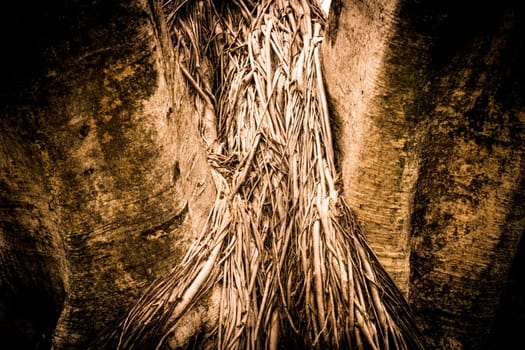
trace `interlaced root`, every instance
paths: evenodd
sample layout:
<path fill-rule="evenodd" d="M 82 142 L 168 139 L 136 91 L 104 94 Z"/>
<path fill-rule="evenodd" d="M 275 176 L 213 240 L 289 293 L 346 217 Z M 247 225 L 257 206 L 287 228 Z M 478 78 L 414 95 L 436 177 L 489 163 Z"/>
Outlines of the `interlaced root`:
<path fill-rule="evenodd" d="M 164 7 L 183 73 L 193 94 L 203 138 L 207 146 L 209 162 L 217 190 L 217 196 L 202 234 L 193 244 L 180 264 L 150 288 L 113 333 L 113 341 L 118 349 L 164 348 L 171 336 L 176 338 L 180 319 L 214 288 L 221 288 L 217 326 L 209 331 L 216 349 L 276 349 L 280 346 L 314 349 L 423 349 L 423 341 L 411 317 L 407 303 L 369 248 L 354 216 L 339 193 L 328 111 L 319 54 L 324 22 L 323 13 L 313 0 L 262 0 L 257 2 L 236 0 L 226 2 L 167 0 Z"/>

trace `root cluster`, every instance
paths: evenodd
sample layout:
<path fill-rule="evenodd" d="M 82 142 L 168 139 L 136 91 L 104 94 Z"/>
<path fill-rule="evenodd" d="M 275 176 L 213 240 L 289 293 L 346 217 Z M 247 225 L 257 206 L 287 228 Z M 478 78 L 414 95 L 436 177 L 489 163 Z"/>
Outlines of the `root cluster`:
<path fill-rule="evenodd" d="M 217 196 L 202 234 L 192 245 L 181 263 L 149 289 L 112 334 L 112 341 L 118 349 L 164 348 L 171 337 L 176 337 L 180 319 L 214 288 L 221 288 L 217 325 L 206 334 L 217 349 L 276 349 L 280 346 L 314 349 L 423 349 L 423 341 L 411 317 L 409 308 L 403 296 L 380 265 L 365 240 L 356 219 L 340 195 L 330 127 L 331 122 L 325 93 L 319 53 L 323 38 L 324 14 L 313 0 L 262 0 L 257 2 L 236 0 L 226 2 L 167 0 L 164 7 L 183 74 L 194 97 L 195 107 L 217 191 Z"/>

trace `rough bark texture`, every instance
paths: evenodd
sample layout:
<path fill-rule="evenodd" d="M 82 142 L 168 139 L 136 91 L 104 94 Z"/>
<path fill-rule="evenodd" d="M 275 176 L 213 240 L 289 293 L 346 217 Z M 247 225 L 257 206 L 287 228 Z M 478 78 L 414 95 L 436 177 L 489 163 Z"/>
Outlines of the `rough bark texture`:
<path fill-rule="evenodd" d="M 415 206 L 412 219 L 411 298 L 426 329 L 438 348 L 482 348 L 486 346 L 509 271 L 525 226 L 523 198 L 525 194 L 525 133 L 524 72 L 521 66 L 525 56 L 522 42 L 524 12 L 511 2 L 473 3 L 469 12 L 456 8 L 453 3 L 444 2 L 421 6 L 408 4 L 405 9 L 414 13 L 405 25 L 423 38 L 422 44 L 428 43 L 427 57 L 416 63 L 425 70 L 424 85 L 413 86 L 421 92 L 414 106 L 426 114 L 425 129 L 420 147 L 421 167 L 416 188 Z M 430 22 L 423 15 L 431 11 L 435 19 Z M 417 118 L 417 111 L 409 113 Z"/>
<path fill-rule="evenodd" d="M 105 326 L 110 326 L 127 311 L 146 286 L 173 266 L 192 238 L 193 231 L 207 214 L 208 200 L 213 197 L 200 138 L 182 80 L 175 66 L 170 44 L 156 2 L 136 1 L 91 2 L 63 2 L 59 4 L 25 3 L 10 11 L 6 19 L 10 26 L 29 29 L 27 37 L 18 37 L 8 44 L 13 55 L 2 91 L 4 105 L 1 118 L 0 188 L 2 197 L 0 226 L 2 275 L 0 280 L 2 323 L 2 332 L 23 349 L 45 337 L 47 344 L 57 321 L 53 342 L 56 349 L 79 349 Z M 37 324 L 26 328 L 26 322 Z M 17 325 L 12 332 L 6 328 Z"/>
<path fill-rule="evenodd" d="M 331 40 L 325 51 L 326 79 L 339 130 L 338 140 L 345 194 L 361 220 L 369 240 L 387 269 L 409 296 L 424 329 L 434 347 L 442 349 L 486 348 L 495 316 L 524 227 L 524 128 L 525 124 L 523 52 L 523 10 L 513 2 L 468 3 L 465 10 L 448 1 L 384 1 L 343 1 L 335 9 L 339 17 L 332 19 Z M 501 332 L 492 339 L 497 346 L 504 338 Z M 393 22 L 391 18 L 392 9 L 396 9 Z"/>

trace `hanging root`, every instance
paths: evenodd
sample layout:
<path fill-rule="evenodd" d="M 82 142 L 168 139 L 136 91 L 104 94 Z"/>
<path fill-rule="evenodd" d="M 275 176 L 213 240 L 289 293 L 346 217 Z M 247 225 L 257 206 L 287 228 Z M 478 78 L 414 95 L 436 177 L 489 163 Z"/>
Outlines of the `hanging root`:
<path fill-rule="evenodd" d="M 338 192 L 328 106 L 324 89 L 319 55 L 324 21 L 322 10 L 311 0 L 276 0 L 215 2 L 210 0 L 196 1 L 166 1 L 165 11 L 181 61 L 181 69 L 197 102 L 197 108 L 208 112 L 200 114 L 204 140 L 221 146 L 208 148 L 209 160 L 218 194 L 203 233 L 172 273 L 156 282 L 144 295 L 111 336 L 118 340 L 116 348 L 124 349 L 165 346 L 172 335 L 183 332 L 179 321 L 212 289 L 221 288 L 216 328 L 207 330 L 217 349 L 276 349 L 284 345 L 313 349 L 424 349 L 424 342 L 411 317 L 407 303 L 369 248 L 353 215 Z"/>

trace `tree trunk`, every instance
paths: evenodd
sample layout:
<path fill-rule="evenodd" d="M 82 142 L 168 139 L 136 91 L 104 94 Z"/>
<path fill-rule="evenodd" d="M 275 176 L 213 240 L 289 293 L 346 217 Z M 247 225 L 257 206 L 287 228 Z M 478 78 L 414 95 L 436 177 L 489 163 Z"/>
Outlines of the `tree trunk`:
<path fill-rule="evenodd" d="M 7 31 L 26 26 L 27 37 L 18 36 L 9 41 L 10 63 L 3 66 L 9 77 L 2 88 L 3 107 L 1 129 L 0 178 L 2 201 L 0 218 L 2 278 L 0 284 L 4 317 L 3 332 L 14 340 L 13 344 L 36 343 L 44 336 L 47 343 L 54 329 L 54 349 L 80 349 L 104 327 L 110 326 L 131 307 L 146 286 L 173 267 L 207 214 L 209 201 L 214 195 L 193 111 L 181 77 L 176 69 L 172 48 L 158 2 L 134 1 L 124 1 L 50 4 L 24 3 L 6 13 Z M 20 324 L 14 333 L 5 329 L 18 322 L 32 322 L 35 327 Z"/>
<path fill-rule="evenodd" d="M 403 291 L 407 294 L 409 274 L 408 262 L 410 251 L 408 245 L 412 200 L 418 165 L 417 159 L 410 151 L 414 146 L 416 129 L 413 121 L 405 117 L 400 102 L 410 103 L 410 95 L 401 92 L 410 88 L 409 81 L 395 89 L 389 86 L 391 73 L 402 74 L 396 71 L 390 72 L 388 68 L 395 69 L 394 63 L 388 65 L 389 59 L 388 44 L 395 32 L 395 16 L 399 5 L 397 0 L 379 1 L 346 1 L 334 2 L 324 53 L 325 75 L 338 130 L 336 137 L 345 196 L 363 224 L 369 242 L 385 267 Z"/>
<path fill-rule="evenodd" d="M 345 194 L 363 224 L 367 237 L 384 265 L 398 283 L 410 296 L 410 301 L 435 349 L 485 348 L 512 261 L 525 226 L 523 200 L 524 190 L 524 104 L 523 45 L 519 39 L 523 34 L 523 11 L 516 4 L 501 2 L 481 5 L 470 1 L 467 11 L 450 2 L 343 1 L 334 3 L 330 43 L 325 49 L 326 79 L 339 130 L 338 140 Z"/>

